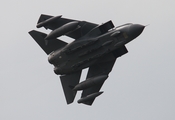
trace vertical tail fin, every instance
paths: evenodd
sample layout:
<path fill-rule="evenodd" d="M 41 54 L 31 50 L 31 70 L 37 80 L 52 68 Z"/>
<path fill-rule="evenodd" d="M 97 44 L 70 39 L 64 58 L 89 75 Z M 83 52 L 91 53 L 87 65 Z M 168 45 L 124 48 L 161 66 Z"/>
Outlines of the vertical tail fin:
<path fill-rule="evenodd" d="M 48 35 L 44 33 L 37 31 L 33 30 L 28 33 L 32 36 L 32 37 L 38 44 L 45 52 L 47 54 L 51 53 L 51 52 L 61 48 L 65 46 L 66 44 L 67 46 L 67 43 L 57 39 L 54 39 L 46 41 L 44 38 Z"/>

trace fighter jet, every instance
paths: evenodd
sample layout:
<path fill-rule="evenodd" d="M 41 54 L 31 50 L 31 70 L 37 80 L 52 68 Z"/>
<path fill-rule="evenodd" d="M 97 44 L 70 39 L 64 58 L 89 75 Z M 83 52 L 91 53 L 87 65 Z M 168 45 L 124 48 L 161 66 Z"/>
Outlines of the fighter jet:
<path fill-rule="evenodd" d="M 60 75 L 60 78 L 67 104 L 69 104 L 73 102 L 76 95 L 77 91 L 82 91 L 81 97 L 78 101 L 78 103 L 82 103 L 88 105 L 92 105 L 96 97 L 104 93 L 100 89 L 110 73 L 117 58 L 127 53 L 128 51 L 125 45 L 140 35 L 145 27 L 145 26 L 138 24 L 134 24 L 130 23 L 115 27 L 111 20 L 105 23 L 101 24 L 97 24 L 89 22 L 70 19 L 64 18 L 61 16 L 53 16 L 41 14 L 36 27 L 39 28 L 43 27 L 47 29 L 53 30 L 48 34 L 46 34 L 32 29 L 29 33 L 38 44 L 44 51 L 48 56 L 48 62 L 54 66 L 54 70 L 55 74 Z M 80 77 L 83 69 L 88 68 L 86 80 L 80 83 Z M 64 35 L 74 39 L 74 41 L 70 43 L 65 42 L 57 38 Z"/>

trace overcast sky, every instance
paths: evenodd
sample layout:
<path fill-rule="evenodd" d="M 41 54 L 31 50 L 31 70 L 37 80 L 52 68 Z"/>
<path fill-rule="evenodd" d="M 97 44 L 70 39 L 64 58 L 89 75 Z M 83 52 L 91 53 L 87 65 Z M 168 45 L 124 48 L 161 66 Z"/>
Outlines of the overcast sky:
<path fill-rule="evenodd" d="M 175 118 L 175 43 L 175 0 L 132 0 L 132 3 L 128 0 L 55 0 L 1 0 L 0 9 L 0 13 L 1 17 L 0 22 L 0 39 L 0 52 L 1 56 L 0 63 L 1 70 L 0 75 L 0 120 L 174 120 Z M 115 26 L 127 23 L 136 23 L 148 25 L 140 36 L 126 46 L 130 52 L 118 59 L 109 77 L 101 89 L 104 93 L 96 99 L 92 106 L 87 106 L 76 102 L 80 97 L 80 91 L 77 95 L 73 104 L 67 106 L 60 81 L 59 76 L 55 75 L 53 71 L 53 66 L 48 63 L 47 56 L 30 36 L 27 31 L 34 30 L 40 14 L 46 14 L 55 16 L 59 15 L 63 15 L 63 17 L 92 22 L 99 24 L 112 20 Z M 87 69 L 82 74 L 82 81 L 85 77 Z M 49 32 L 41 28 L 39 31 Z"/>

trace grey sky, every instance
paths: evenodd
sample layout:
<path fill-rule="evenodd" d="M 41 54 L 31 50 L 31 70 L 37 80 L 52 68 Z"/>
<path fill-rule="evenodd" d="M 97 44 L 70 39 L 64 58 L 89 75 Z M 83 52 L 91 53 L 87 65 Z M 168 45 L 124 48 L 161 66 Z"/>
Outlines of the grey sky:
<path fill-rule="evenodd" d="M 143 1 L 135 0 L 130 1 L 128 0 L 95 0 L 85 0 L 87 1 L 79 0 L 70 1 L 68 0 L 39 0 L 21 1 L 23 0 L 8 1 L 2 0 L 0 6 L 0 11 L 1 17 L 0 22 L 1 30 L 0 28 L 1 38 L 0 51 L 1 57 L 0 62 L 1 66 L 0 79 L 0 120 L 72 120 L 77 120 L 81 119 L 86 120 L 105 120 L 109 119 L 122 120 L 175 120 L 175 73 L 174 75 L 175 67 L 175 33 L 175 14 L 174 10 L 175 4 L 175 0 L 141 0 Z M 47 61 L 47 56 L 29 35 L 28 31 L 35 29 L 36 24 L 39 17 L 42 13 L 55 16 L 58 15 L 69 18 L 88 21 L 100 24 L 112 19 L 115 26 L 130 22 L 133 23 L 139 23 L 145 25 L 149 24 L 138 38 L 127 45 L 129 53 L 118 59 L 110 75 L 110 76 L 101 89 L 104 93 L 100 97 L 99 96 L 91 107 L 76 103 L 80 96 L 80 92 L 72 105 L 66 105 L 66 103 L 59 77 L 53 73 L 53 67 Z M 82 77 L 82 81 L 85 77 L 86 73 L 84 72 Z M 46 30 L 42 29 L 40 31 L 46 32 Z"/>

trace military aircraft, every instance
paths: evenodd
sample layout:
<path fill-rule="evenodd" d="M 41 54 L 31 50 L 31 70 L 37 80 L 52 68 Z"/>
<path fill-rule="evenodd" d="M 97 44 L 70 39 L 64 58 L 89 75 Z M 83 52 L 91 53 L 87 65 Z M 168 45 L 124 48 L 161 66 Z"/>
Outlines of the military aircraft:
<path fill-rule="evenodd" d="M 115 28 L 111 20 L 105 23 L 100 25 L 84 21 L 74 20 L 72 19 L 62 18 L 62 16 L 53 16 L 41 14 L 36 27 L 39 28 L 43 27 L 47 29 L 53 30 L 48 34 L 47 34 L 34 30 L 30 31 L 29 33 L 38 44 L 45 52 L 49 56 L 48 59 L 49 63 L 53 65 L 55 74 L 60 75 L 61 82 L 67 103 L 68 104 L 72 103 L 76 95 L 77 91 L 82 90 L 81 98 L 78 101 L 78 103 L 82 103 L 88 105 L 92 105 L 96 97 L 102 94 L 100 90 L 103 84 L 108 77 L 109 72 L 110 73 L 117 58 L 127 53 L 128 51 L 125 45 L 140 35 L 145 27 L 145 26 L 139 24 L 135 24 L 129 23 L 116 27 Z M 63 35 L 76 39 L 69 44 L 57 38 Z M 79 83 L 82 70 L 88 68 L 87 76 L 85 81 Z"/>

